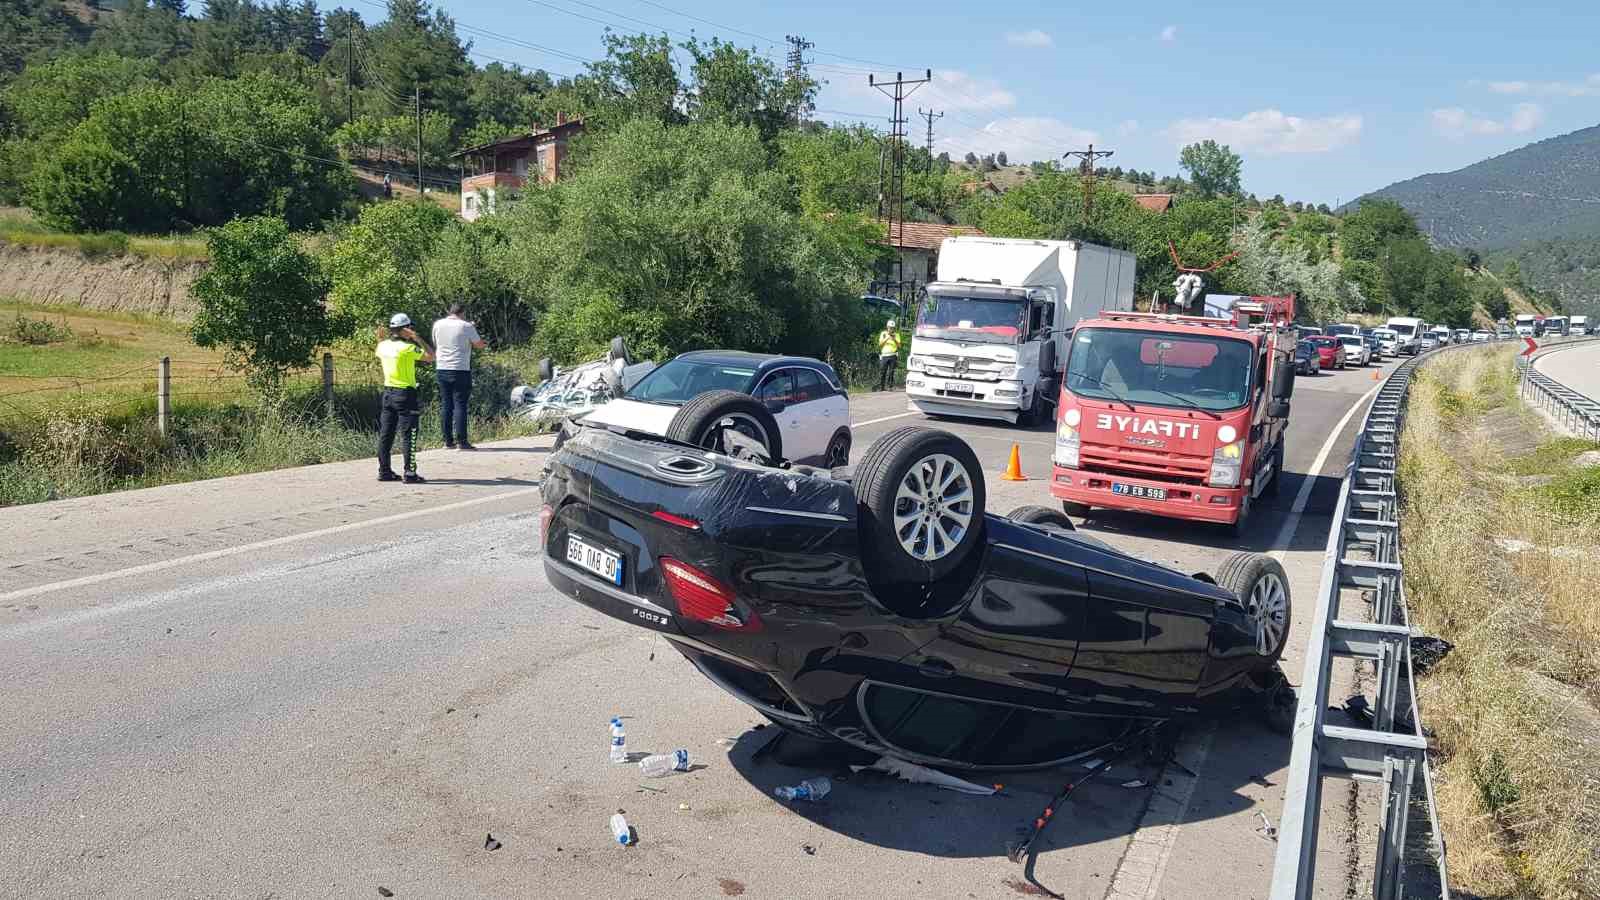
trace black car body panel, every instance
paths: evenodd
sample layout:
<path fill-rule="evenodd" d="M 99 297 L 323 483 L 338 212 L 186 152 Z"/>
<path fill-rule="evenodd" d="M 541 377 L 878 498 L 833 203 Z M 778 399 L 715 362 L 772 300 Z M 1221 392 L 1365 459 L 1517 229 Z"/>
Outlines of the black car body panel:
<path fill-rule="evenodd" d="M 790 727 L 924 763 L 1003 768 L 1048 765 L 1104 743 L 1134 720 L 1162 719 L 1197 712 L 1262 667 L 1251 623 L 1235 596 L 1219 586 L 1125 555 L 1096 540 L 985 515 L 983 541 L 952 576 L 923 589 L 874 584 L 858 547 L 857 502 L 851 483 L 819 470 L 771 468 L 640 435 L 586 426 L 552 455 L 544 484 L 543 537 L 546 573 L 556 589 L 607 615 L 661 633 L 714 683 Z M 684 562 L 733 589 L 735 618 L 749 626 L 733 630 L 683 615 L 661 575 L 661 558 Z M 569 536 L 617 555 L 623 561 L 620 586 L 566 560 Z"/>

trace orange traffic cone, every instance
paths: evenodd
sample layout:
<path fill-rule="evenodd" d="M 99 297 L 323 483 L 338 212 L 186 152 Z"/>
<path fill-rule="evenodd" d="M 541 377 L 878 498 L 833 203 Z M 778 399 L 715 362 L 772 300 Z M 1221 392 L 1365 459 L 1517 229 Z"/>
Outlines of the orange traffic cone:
<path fill-rule="evenodd" d="M 1377 381 L 1381 380 L 1381 372 L 1378 370 L 1374 370 L 1371 376 L 1373 381 Z"/>
<path fill-rule="evenodd" d="M 1022 473 L 1020 465 L 1020 457 L 1019 444 L 1014 443 L 1011 452 L 1007 468 L 1002 476 L 1002 480 L 1013 481 L 1025 481 L 1030 479 Z"/>

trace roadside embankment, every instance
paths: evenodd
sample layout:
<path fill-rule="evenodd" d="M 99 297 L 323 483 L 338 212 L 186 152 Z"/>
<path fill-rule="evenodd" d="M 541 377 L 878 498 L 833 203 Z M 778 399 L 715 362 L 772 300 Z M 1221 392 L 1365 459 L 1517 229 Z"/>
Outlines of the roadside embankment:
<path fill-rule="evenodd" d="M 1488 347 L 1443 354 L 1423 367 L 1412 384 L 1399 470 L 1403 558 L 1409 606 L 1416 626 L 1455 644 L 1452 654 L 1418 682 L 1422 719 L 1437 731 L 1439 811 L 1447 841 L 1452 888 L 1486 897 L 1580 898 L 1600 896 L 1600 782 L 1593 765 L 1600 756 L 1600 604 L 1596 604 L 1591 561 L 1600 557 L 1600 468 L 1578 459 L 1596 444 L 1552 435 L 1539 418 L 1517 399 L 1512 347 Z"/>
<path fill-rule="evenodd" d="M 159 315 L 180 320 L 189 320 L 197 309 L 189 291 L 207 264 L 187 257 L 169 258 L 134 253 L 116 254 L 85 254 L 77 249 L 30 245 L 0 240 L 0 288 L 6 296 L 41 304 L 74 305 L 97 310 Z"/>

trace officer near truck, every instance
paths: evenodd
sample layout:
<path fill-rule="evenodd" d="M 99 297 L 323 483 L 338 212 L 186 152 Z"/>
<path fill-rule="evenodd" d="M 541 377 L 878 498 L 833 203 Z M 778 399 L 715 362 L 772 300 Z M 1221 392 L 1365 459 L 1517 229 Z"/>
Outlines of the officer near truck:
<path fill-rule="evenodd" d="M 886 328 L 876 337 L 879 351 L 880 379 L 878 385 L 879 392 L 894 387 L 895 371 L 900 349 L 900 340 L 896 327 L 897 323 L 895 319 L 891 318 L 886 321 Z"/>

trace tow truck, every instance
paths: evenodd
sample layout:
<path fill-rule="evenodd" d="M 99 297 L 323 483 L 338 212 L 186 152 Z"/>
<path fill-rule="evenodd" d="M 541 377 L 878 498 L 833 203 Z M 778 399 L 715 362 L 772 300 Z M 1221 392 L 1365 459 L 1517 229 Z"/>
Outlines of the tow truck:
<path fill-rule="evenodd" d="M 1108 313 L 1080 322 L 1072 334 L 1060 399 L 1050 491 L 1069 515 L 1086 515 L 1092 507 L 1127 510 L 1224 525 L 1239 532 L 1256 497 L 1275 493 L 1280 482 L 1294 376 L 1294 297 L 1243 297 L 1231 307 L 1232 318 L 1133 312 Z"/>

